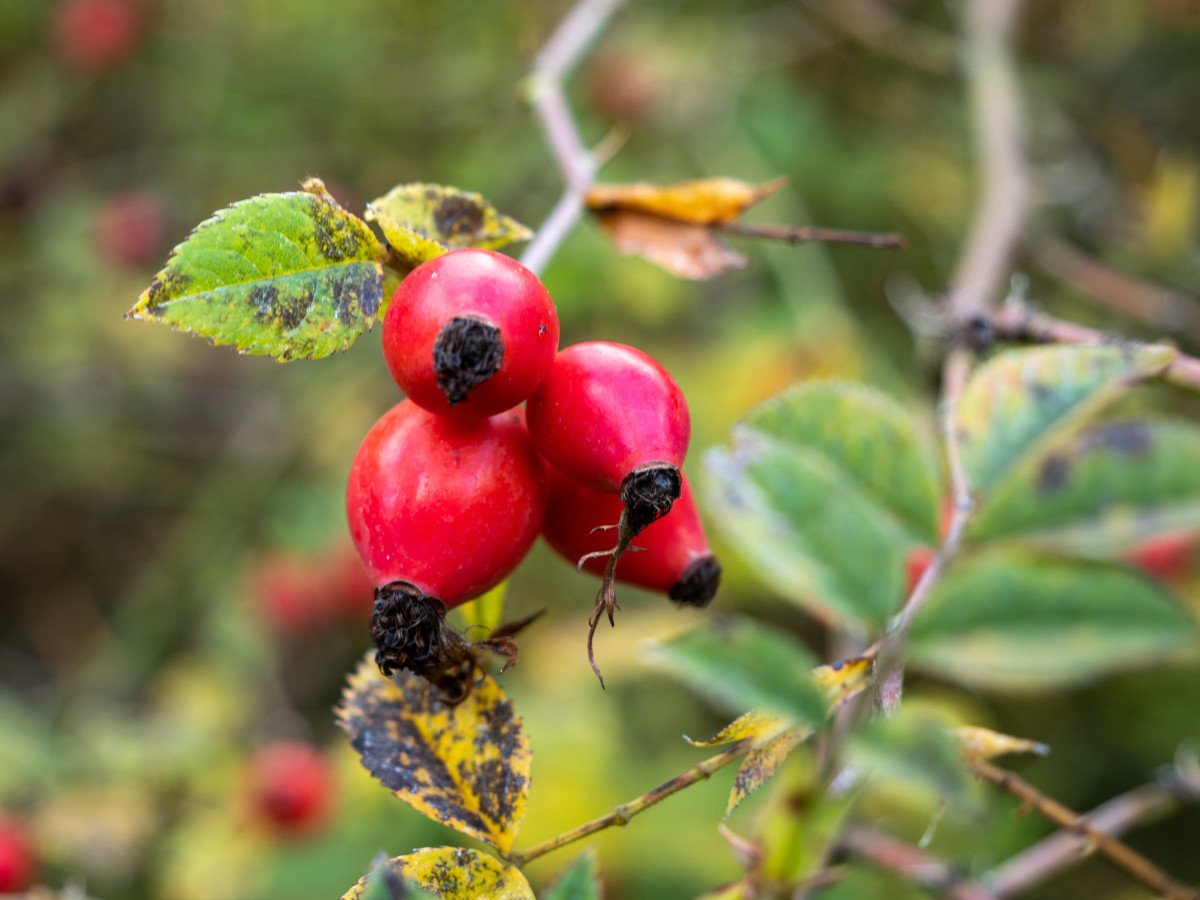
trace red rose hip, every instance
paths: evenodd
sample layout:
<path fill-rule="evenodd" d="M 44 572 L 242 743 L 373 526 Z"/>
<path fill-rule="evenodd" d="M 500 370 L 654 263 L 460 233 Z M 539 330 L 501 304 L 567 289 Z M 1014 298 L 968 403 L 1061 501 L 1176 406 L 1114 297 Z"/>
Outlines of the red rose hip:
<path fill-rule="evenodd" d="M 383 416 L 367 434 L 352 465 L 347 496 L 347 513 L 352 537 L 377 590 L 371 630 L 377 648 L 376 661 L 387 676 L 394 669 L 407 668 L 429 679 L 453 696 L 464 696 L 475 664 L 468 644 L 443 622 L 446 611 L 497 586 L 525 556 L 541 528 L 547 496 L 544 468 L 518 415 L 509 413 L 486 419 L 460 419 L 433 415 L 406 399 Z"/>
<path fill-rule="evenodd" d="M 460 249 L 422 263 L 402 281 L 395 293 L 383 324 L 384 359 L 395 381 L 417 405 L 436 414 L 486 417 L 514 407 L 528 397 L 548 373 L 558 346 L 559 322 L 551 296 L 534 273 L 509 256 L 482 249 Z"/>
<path fill-rule="evenodd" d="M 604 613 L 612 625 L 616 601 L 613 585 L 616 564 L 629 544 L 647 525 L 668 513 L 681 491 L 681 467 L 690 437 L 690 418 L 682 392 L 666 370 L 646 353 L 625 345 L 600 341 L 576 344 L 558 353 L 548 376 L 526 403 L 529 432 L 540 453 L 559 471 L 596 490 L 617 493 L 622 504 L 615 545 L 609 553 L 602 584 L 589 622 L 588 653 L 591 665 L 603 684 L 592 650 L 595 627 Z"/>
<path fill-rule="evenodd" d="M 690 420 L 684 396 L 667 371 L 648 354 L 623 344 L 595 341 L 568 346 L 558 354 L 548 376 L 527 403 L 528 427 L 538 449 L 557 469 L 594 489 L 609 492 L 623 491 L 632 474 L 648 466 L 679 469 L 686 453 L 690 434 Z"/>
<path fill-rule="evenodd" d="M 704 607 L 713 599 L 719 583 L 721 568 L 709 547 L 688 480 L 684 476 L 680 496 L 670 513 L 647 526 L 615 567 L 616 580 L 662 592 L 681 605 Z M 619 517 L 622 507 L 617 495 L 596 491 L 556 471 L 552 471 L 550 497 L 542 533 L 552 548 L 573 564 L 587 556 L 582 567 L 598 575 L 603 573 L 606 564 L 593 554 L 604 549 L 610 541 L 598 527 L 610 524 Z"/>

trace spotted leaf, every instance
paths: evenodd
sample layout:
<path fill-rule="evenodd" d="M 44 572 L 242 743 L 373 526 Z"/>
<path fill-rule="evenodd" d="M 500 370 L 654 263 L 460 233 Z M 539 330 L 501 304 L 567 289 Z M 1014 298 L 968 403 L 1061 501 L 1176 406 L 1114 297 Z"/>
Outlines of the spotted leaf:
<path fill-rule="evenodd" d="M 1114 556 L 1159 533 L 1200 528 L 1200 428 L 1184 421 L 1107 421 L 1088 428 L 1058 444 L 1053 451 L 1026 462 L 1000 484 L 971 524 L 970 536 L 977 539 L 1013 538 L 1055 552 L 1097 558 Z"/>
<path fill-rule="evenodd" d="M 352 344 L 377 318 L 383 297 L 383 249 L 365 223 L 341 208 L 315 179 L 301 191 L 257 196 L 234 204 L 199 225 L 174 251 L 127 317 L 164 323 L 209 339 L 216 345 L 231 345 L 243 353 L 272 356 L 280 361 L 327 356 Z"/>
<path fill-rule="evenodd" d="M 442 900 L 474 900 L 485 897 L 495 900 L 533 900 L 534 895 L 527 881 L 519 870 L 489 855 L 468 848 L 439 847 L 420 849 L 388 861 L 384 871 L 405 883 L 415 885 L 421 890 Z M 367 900 L 373 879 L 378 881 L 380 874 L 372 873 L 361 879 L 344 894 L 342 900 Z"/>
<path fill-rule="evenodd" d="M 796 748 L 815 732 L 814 724 L 790 728 L 788 718 L 758 710 L 752 710 L 736 719 L 707 741 L 687 740 L 695 746 L 714 746 L 748 740 L 752 745 L 740 766 L 728 799 L 725 816 L 729 815 L 743 800 L 770 779 Z M 871 660 L 859 657 L 828 665 L 819 666 L 812 670 L 813 680 L 825 696 L 830 714 L 862 691 L 870 681 Z"/>
<path fill-rule="evenodd" d="M 962 462 L 972 488 L 986 496 L 1011 473 L 1054 450 L 1057 444 L 1086 424 L 1101 409 L 1121 396 L 1139 381 L 1159 373 L 1176 355 L 1170 347 L 1131 345 L 1062 345 L 1001 352 L 979 369 L 965 387 L 955 412 L 954 426 L 961 449 Z"/>
<path fill-rule="evenodd" d="M 451 249 L 470 247 L 497 249 L 515 241 L 528 240 L 533 234 L 526 226 L 499 212 L 481 195 L 435 184 L 412 183 L 399 185 L 367 205 L 366 218 L 377 223 L 394 251 L 405 265 L 414 267 Z"/>
<path fill-rule="evenodd" d="M 397 796 L 427 816 L 508 852 L 525 811 L 531 756 L 521 720 L 514 716 L 512 704 L 490 676 L 481 673 L 466 699 L 455 707 L 442 702 L 440 692 L 424 679 L 403 671 L 390 681 L 382 676 L 369 658 L 364 660 L 352 675 L 337 711 L 337 719 L 366 768 Z"/>

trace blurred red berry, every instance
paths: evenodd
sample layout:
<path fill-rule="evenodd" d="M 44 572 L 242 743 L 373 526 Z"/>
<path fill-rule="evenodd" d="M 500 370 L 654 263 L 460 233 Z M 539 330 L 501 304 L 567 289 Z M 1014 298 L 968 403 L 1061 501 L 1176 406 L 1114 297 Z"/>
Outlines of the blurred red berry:
<path fill-rule="evenodd" d="M 166 214 L 162 203 L 156 195 L 145 192 L 129 192 L 116 194 L 108 198 L 98 211 L 93 224 L 93 238 L 100 256 L 106 261 L 116 265 L 131 268 L 141 268 L 158 260 L 166 231 Z"/>
<path fill-rule="evenodd" d="M 33 882 L 36 872 L 36 863 L 32 841 L 24 824 L 15 818 L 0 817 L 0 893 L 17 893 L 25 891 Z"/>
<path fill-rule="evenodd" d="M 325 575 L 319 562 L 311 558 L 291 553 L 276 553 L 263 558 L 257 563 L 251 576 L 251 592 L 267 622 L 284 634 L 296 637 L 310 635 L 323 629 L 331 620 L 331 605 L 327 587 L 329 579 Z M 370 609 L 369 601 L 363 600 L 363 609 Z"/>
<path fill-rule="evenodd" d="M 917 546 L 910 551 L 906 561 L 906 580 L 905 597 L 910 596 L 915 587 L 922 577 L 935 557 L 935 552 L 933 548 L 925 546 Z"/>
<path fill-rule="evenodd" d="M 626 49 L 618 49 L 598 54 L 587 67 L 584 76 L 584 86 L 589 102 L 606 118 L 624 122 L 642 121 L 652 114 L 661 94 L 658 79 L 646 56 Z"/>
<path fill-rule="evenodd" d="M 139 5 L 133 0 L 63 0 L 54 11 L 51 26 L 51 38 L 57 57 L 65 66 L 81 73 L 96 74 L 113 69 L 131 55 L 141 35 L 142 17 Z"/>
<path fill-rule="evenodd" d="M 327 575 L 330 591 L 331 603 L 334 609 L 346 617 L 364 622 L 369 619 L 374 600 L 375 587 L 353 543 L 348 540 L 331 549 L 326 562 Z"/>
<path fill-rule="evenodd" d="M 316 748 L 300 742 L 277 742 L 262 747 L 255 752 L 247 765 L 246 788 L 253 818 L 280 836 L 312 836 L 328 822 L 332 810 L 334 785 L 328 763 Z"/>
<path fill-rule="evenodd" d="M 1177 581 L 1187 576 L 1192 568 L 1196 543 L 1196 535 L 1190 532 L 1162 534 L 1142 542 L 1127 555 L 1128 561 L 1159 581 Z"/>

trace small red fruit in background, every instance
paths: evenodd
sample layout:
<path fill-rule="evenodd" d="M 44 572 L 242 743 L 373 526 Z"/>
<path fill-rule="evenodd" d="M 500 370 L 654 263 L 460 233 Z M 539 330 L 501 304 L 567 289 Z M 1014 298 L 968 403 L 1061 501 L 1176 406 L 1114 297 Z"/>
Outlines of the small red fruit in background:
<path fill-rule="evenodd" d="M 166 227 L 166 215 L 162 202 L 156 195 L 146 192 L 127 192 L 111 195 L 99 209 L 93 223 L 93 239 L 102 259 L 115 265 L 128 268 L 142 268 L 160 258 Z"/>
<path fill-rule="evenodd" d="M 329 622 L 327 606 L 321 587 L 320 566 L 314 559 L 296 553 L 278 552 L 269 555 L 257 562 L 251 575 L 251 592 L 266 620 L 283 634 L 296 637 L 313 634 L 322 630 Z"/>
<path fill-rule="evenodd" d="M 433 413 L 485 417 L 513 408 L 527 398 L 547 374 L 558 348 L 559 320 L 550 295 L 534 273 L 509 256 L 482 249 L 460 249 L 429 260 L 412 271 L 397 288 L 385 318 L 382 338 L 385 361 L 394 379 L 414 403 Z"/>
<path fill-rule="evenodd" d="M 98 74 L 115 68 L 132 54 L 140 38 L 142 29 L 142 12 L 139 4 L 133 0 L 62 0 L 54 12 L 51 24 L 51 40 L 58 59 L 71 70 L 86 74 Z"/>
<path fill-rule="evenodd" d="M 304 639 L 324 634 L 329 627 L 344 621 L 362 622 L 371 605 L 374 587 L 352 542 L 343 537 L 322 552 L 314 554 L 304 554 L 292 551 L 276 551 L 265 554 L 254 562 L 249 577 L 249 592 L 263 618 L 272 629 L 289 637 Z"/>
<path fill-rule="evenodd" d="M 688 480 L 684 476 L 680 496 L 669 513 L 646 527 L 614 568 L 616 580 L 665 593 L 678 604 L 704 607 L 714 598 L 719 582 L 721 569 L 709 547 Z M 612 524 L 620 515 L 623 506 L 615 494 L 596 491 L 552 469 L 550 475 L 551 487 L 543 534 L 552 548 L 574 565 L 583 557 L 605 550 L 611 545 L 611 538 L 595 528 Z M 598 575 L 604 572 L 605 560 L 591 555 L 584 563 L 584 568 Z"/>
<path fill-rule="evenodd" d="M 278 835 L 293 837 L 313 835 L 326 824 L 332 811 L 334 787 L 332 774 L 324 757 L 316 748 L 301 742 L 277 742 L 260 747 L 248 762 L 245 775 L 246 790 L 253 818 Z"/>
<path fill-rule="evenodd" d="M 1197 536 L 1194 532 L 1176 532 L 1162 534 L 1144 541 L 1127 554 L 1127 560 L 1151 576 L 1161 581 L 1171 582 L 1183 579 L 1191 572 L 1195 556 Z"/>
<path fill-rule="evenodd" d="M 371 628 L 380 668 L 389 676 L 393 669 L 410 669 L 434 682 L 452 696 L 465 696 L 475 664 L 468 645 L 444 623 L 444 612 L 497 586 L 524 558 L 541 529 L 548 492 L 544 468 L 518 415 L 510 412 L 487 419 L 464 419 L 433 415 L 406 399 L 384 415 L 366 435 L 352 466 L 347 493 L 347 515 L 354 543 L 377 589 Z"/>
<path fill-rule="evenodd" d="M 905 568 L 906 572 L 905 598 L 909 597 L 935 557 L 936 552 L 933 548 L 926 546 L 918 546 L 911 549 L 906 560 Z"/>
<path fill-rule="evenodd" d="M 15 818 L 0 815 L 0 893 L 19 893 L 29 889 L 36 875 L 36 861 L 32 840 L 24 824 Z"/>

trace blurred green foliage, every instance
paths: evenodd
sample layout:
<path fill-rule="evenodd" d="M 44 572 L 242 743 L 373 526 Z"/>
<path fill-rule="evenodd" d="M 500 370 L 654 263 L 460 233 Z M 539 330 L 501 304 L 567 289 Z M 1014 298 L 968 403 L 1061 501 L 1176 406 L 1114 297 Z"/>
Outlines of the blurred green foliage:
<path fill-rule="evenodd" d="M 407 0 L 147 0 L 134 52 L 104 72 L 80 72 L 65 63 L 53 25 L 61 2 L 0 2 L 0 679 L 0 806 L 33 822 L 47 884 L 82 878 L 97 897 L 329 897 L 352 885 L 375 857 L 457 840 L 372 783 L 334 726 L 330 710 L 365 643 L 367 609 L 314 637 L 282 635 L 247 585 L 259 560 L 281 550 L 319 555 L 342 539 L 341 490 L 358 440 L 397 396 L 372 334 L 334 358 L 283 367 L 121 318 L 187 229 L 229 203 L 318 175 L 351 211 L 400 181 L 434 181 L 480 192 L 516 219 L 537 226 L 562 189 L 543 139 L 519 93 L 531 56 L 570 4 Z M 606 180 L 789 176 L 791 188 L 752 211 L 752 221 L 903 231 L 910 245 L 900 256 L 852 248 L 748 246 L 749 267 L 707 284 L 683 283 L 614 252 L 592 222 L 580 224 L 544 275 L 563 318 L 563 343 L 602 337 L 645 346 L 675 373 L 693 406 L 693 464 L 754 403 L 796 380 L 829 375 L 870 382 L 930 419 L 932 342 L 912 338 L 887 301 L 947 284 L 979 189 L 957 56 L 956 4 L 933 0 L 677 1 L 626 7 L 572 82 L 571 95 L 588 141 L 627 127 L 626 144 L 602 172 Z M 1033 297 L 1059 313 L 1135 334 L 1153 333 L 1088 300 L 1080 272 L 1045 252 L 1049 233 L 1129 273 L 1175 286 L 1199 285 L 1200 12 L 1186 0 L 1030 1 L 1017 40 L 1031 154 L 1044 204 L 1019 258 Z M 722 715 L 640 665 L 641 639 L 676 634 L 706 618 L 629 589 L 617 630 L 597 638 L 611 684 L 601 694 L 582 654 L 592 586 L 540 546 L 509 585 L 509 613 L 551 610 L 523 639 L 521 665 L 504 678 L 534 747 L 534 782 L 522 841 L 539 841 L 637 794 L 697 761 L 680 734 L 712 734 Z M 908 692 L 965 720 L 1050 742 L 1053 756 L 1021 765 L 1024 775 L 1080 810 L 1148 779 L 1199 726 L 1195 665 L 1028 697 L 950 694 L 918 679 Z M 740 873 L 716 828 L 731 771 L 595 841 L 607 897 L 693 896 Z M 239 805 L 241 768 L 252 747 L 283 736 L 327 746 L 339 787 L 335 824 L 308 844 L 285 843 L 255 827 Z M 931 849 L 986 869 L 1049 829 L 1001 800 L 974 820 L 936 831 Z M 808 639 L 821 654 L 819 626 L 768 594 L 729 554 L 720 608 L 744 609 Z M 103 210 L 131 190 L 155 197 L 165 219 L 146 253 L 113 253 Z M 1200 881 L 1195 809 L 1130 839 L 1183 881 Z M 1116 896 L 1126 883 L 1097 861 L 1041 890 L 1046 898 Z M 890 880 L 857 876 L 829 896 L 899 895 Z M 1194 402 L 1164 390 L 1130 402 L 1195 417 Z M 927 827 L 931 810 L 921 805 L 890 820 L 914 841 Z M 548 886 L 569 863 L 564 853 L 529 866 L 534 887 Z M 764 790 L 731 820 L 734 828 L 784 801 Z M 1196 328 L 1174 335 L 1186 350 L 1200 341 Z M 803 781 L 804 754 L 780 777 Z"/>

